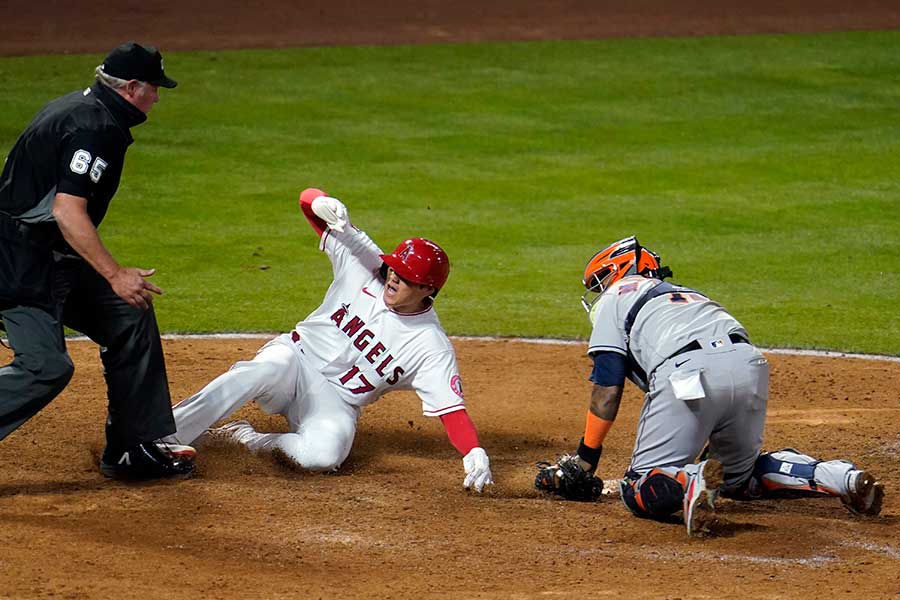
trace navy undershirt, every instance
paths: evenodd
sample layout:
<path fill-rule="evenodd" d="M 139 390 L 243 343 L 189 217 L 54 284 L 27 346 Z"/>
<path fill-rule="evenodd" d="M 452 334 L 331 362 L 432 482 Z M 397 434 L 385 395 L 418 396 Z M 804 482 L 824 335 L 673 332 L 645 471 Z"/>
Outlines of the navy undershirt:
<path fill-rule="evenodd" d="M 624 386 L 627 368 L 625 356 L 615 352 L 598 352 L 592 355 L 594 363 L 593 370 L 589 379 L 595 384 L 608 387 L 615 386 Z"/>

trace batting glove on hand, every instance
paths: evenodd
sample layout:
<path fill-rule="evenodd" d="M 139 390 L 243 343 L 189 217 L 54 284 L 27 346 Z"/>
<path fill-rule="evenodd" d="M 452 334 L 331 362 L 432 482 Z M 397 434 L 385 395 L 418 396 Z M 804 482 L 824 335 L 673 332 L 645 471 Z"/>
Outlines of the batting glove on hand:
<path fill-rule="evenodd" d="M 348 212 L 344 204 L 339 200 L 335 198 L 327 196 L 319 196 L 312 201 L 311 206 L 314 213 L 325 222 L 329 229 L 339 232 L 343 232 L 345 227 L 349 222 Z"/>
<path fill-rule="evenodd" d="M 463 464 L 466 474 L 464 481 L 464 487 L 468 489 L 472 488 L 479 493 L 483 491 L 485 485 L 493 485 L 493 481 L 491 472 L 489 459 L 484 449 L 480 447 L 474 447 L 463 459 Z"/>

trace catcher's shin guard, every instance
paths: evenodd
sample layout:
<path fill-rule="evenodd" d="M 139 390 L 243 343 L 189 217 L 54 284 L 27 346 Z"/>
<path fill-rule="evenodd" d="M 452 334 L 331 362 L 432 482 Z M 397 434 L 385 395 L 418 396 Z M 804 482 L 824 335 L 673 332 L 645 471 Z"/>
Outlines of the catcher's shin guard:
<path fill-rule="evenodd" d="M 642 476 L 633 471 L 629 471 L 620 483 L 621 497 L 626 507 L 638 517 L 659 518 L 666 517 L 682 509 L 685 491 L 684 484 L 684 475 L 682 471 L 675 475 L 671 475 L 660 469 L 654 469 Z"/>
<path fill-rule="evenodd" d="M 851 513 L 859 515 L 879 515 L 882 506 L 884 494 L 883 484 L 871 473 L 858 469 L 853 463 L 843 460 L 819 461 L 790 447 L 778 451 L 760 454 L 756 461 L 751 475 L 743 486 L 735 490 L 729 490 L 728 496 L 742 500 L 750 500 L 768 496 L 814 496 L 818 495 L 837 496 Z"/>
<path fill-rule="evenodd" d="M 815 495 L 820 494 L 834 496 L 846 495 L 848 491 L 848 474 L 856 469 L 852 462 L 841 460 L 821 461 L 791 448 L 786 448 L 778 451 L 762 453 L 756 459 L 751 476 L 744 489 L 744 495 L 750 498 L 759 498 L 765 496 L 792 495 Z"/>
<path fill-rule="evenodd" d="M 815 475 L 816 467 L 820 462 L 811 457 L 793 449 L 787 448 L 778 451 L 760 454 L 755 462 L 748 491 L 750 496 L 776 495 L 780 493 L 807 492 L 824 492 L 816 481 Z"/>

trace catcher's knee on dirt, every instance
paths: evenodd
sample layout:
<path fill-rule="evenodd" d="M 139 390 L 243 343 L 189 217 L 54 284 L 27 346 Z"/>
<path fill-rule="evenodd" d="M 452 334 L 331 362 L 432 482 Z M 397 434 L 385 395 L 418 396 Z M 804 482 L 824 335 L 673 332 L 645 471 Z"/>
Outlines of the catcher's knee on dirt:
<path fill-rule="evenodd" d="M 641 517 L 659 518 L 668 516 L 682 509 L 683 505 L 684 489 L 681 482 L 674 477 L 658 469 L 654 469 L 642 476 L 630 470 L 621 482 L 621 497 L 626 507 L 635 515 Z"/>

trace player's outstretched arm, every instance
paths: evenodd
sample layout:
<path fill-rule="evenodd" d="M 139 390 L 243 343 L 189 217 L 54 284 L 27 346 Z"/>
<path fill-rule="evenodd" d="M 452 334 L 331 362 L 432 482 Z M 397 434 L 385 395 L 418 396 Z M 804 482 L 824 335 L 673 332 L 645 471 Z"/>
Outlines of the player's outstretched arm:
<path fill-rule="evenodd" d="M 592 393 L 591 405 L 586 417 L 585 431 L 576 453 L 563 455 L 554 463 L 546 461 L 537 464 L 538 471 L 535 478 L 536 489 L 557 495 L 568 500 L 593 502 L 599 500 L 603 489 L 603 481 L 594 475 L 602 453 L 602 444 L 615 419 L 622 393 L 622 386 L 603 386 L 595 384 Z"/>
<path fill-rule="evenodd" d="M 606 386 L 595 384 L 593 387 L 590 407 L 587 413 L 584 433 L 576 453 L 581 462 L 581 466 L 587 471 L 592 473 L 596 470 L 602 451 L 602 444 L 613 424 L 619 408 L 623 391 L 623 386 Z"/>
<path fill-rule="evenodd" d="M 591 407 L 587 414 L 585 431 L 576 453 L 563 455 L 554 464 L 548 461 L 537 463 L 538 471 L 535 480 L 536 489 L 560 496 L 568 500 L 581 501 L 595 501 L 600 498 L 603 488 L 603 481 L 594 475 L 602 452 L 602 443 L 615 418 L 621 398 L 622 386 L 603 386 L 595 384 L 592 395 Z"/>
<path fill-rule="evenodd" d="M 622 396 L 627 368 L 624 355 L 614 352 L 598 352 L 593 354 L 594 368 L 590 378 L 594 384 L 589 409 L 587 413 L 584 434 L 576 454 L 585 470 L 590 473 L 595 473 L 602 451 L 602 444 L 617 415 Z"/>
<path fill-rule="evenodd" d="M 300 194 L 299 205 L 304 215 L 317 233 L 321 237 L 327 228 L 339 232 L 343 232 L 345 227 L 350 223 L 346 207 L 340 200 L 326 195 L 322 190 L 315 188 L 307 188 Z"/>
<path fill-rule="evenodd" d="M 441 415 L 441 421 L 445 428 L 451 443 L 463 456 L 463 464 L 466 475 L 463 484 L 466 489 L 473 489 L 477 492 L 482 492 L 485 486 L 493 484 L 490 462 L 486 452 L 480 445 L 475 427 L 465 409 Z"/>

